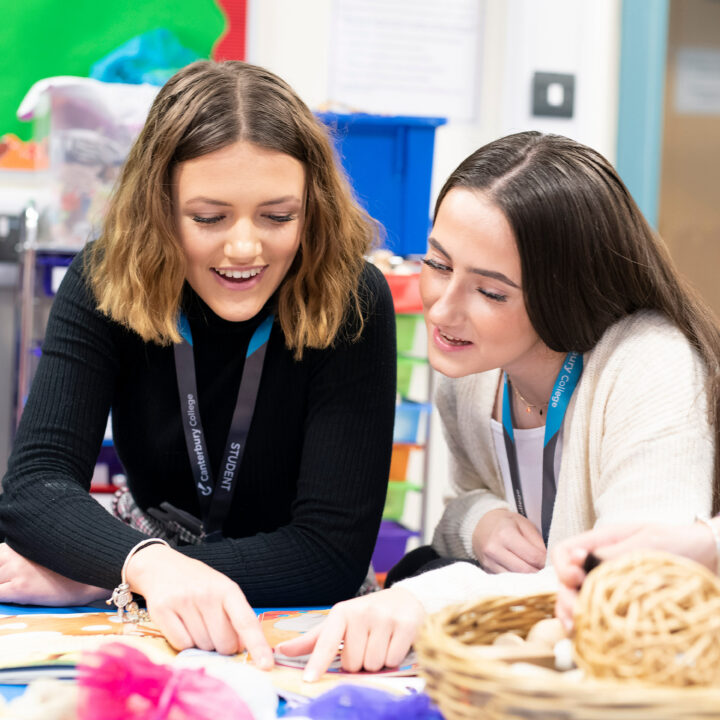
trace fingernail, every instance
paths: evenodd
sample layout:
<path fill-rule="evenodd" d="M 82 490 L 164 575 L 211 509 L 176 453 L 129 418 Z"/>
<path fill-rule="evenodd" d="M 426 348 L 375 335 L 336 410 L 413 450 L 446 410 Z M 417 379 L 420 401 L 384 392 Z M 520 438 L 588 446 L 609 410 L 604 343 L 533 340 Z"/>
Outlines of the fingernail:
<path fill-rule="evenodd" d="M 303 675 L 303 681 L 309 683 L 310 683 L 314 682 L 317 678 L 317 676 L 315 672 L 306 670 L 304 674 Z"/>
<path fill-rule="evenodd" d="M 259 665 L 262 670 L 268 670 L 272 668 L 273 663 L 270 657 L 264 655 L 260 658 Z"/>

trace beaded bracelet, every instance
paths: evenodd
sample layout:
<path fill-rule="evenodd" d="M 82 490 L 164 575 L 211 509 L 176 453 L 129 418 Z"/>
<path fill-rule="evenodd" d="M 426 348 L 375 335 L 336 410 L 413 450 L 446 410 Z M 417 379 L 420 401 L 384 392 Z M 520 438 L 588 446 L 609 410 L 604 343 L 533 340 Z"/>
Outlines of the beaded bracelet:
<path fill-rule="evenodd" d="M 129 552 L 125 559 L 121 572 L 121 583 L 113 590 L 112 595 L 105 603 L 109 605 L 115 604 L 117 608 L 116 622 L 128 623 L 148 622 L 150 619 L 149 615 L 145 609 L 140 609 L 137 603 L 132 600 L 133 596 L 126 578 L 127 567 L 130 560 L 137 552 L 144 548 L 154 544 L 161 544 L 170 547 L 169 543 L 160 538 L 148 538 L 135 545 Z"/>
<path fill-rule="evenodd" d="M 720 532 L 714 523 L 710 520 L 701 517 L 697 517 L 696 520 L 707 526 L 710 530 L 713 536 L 715 543 L 716 554 L 715 555 L 715 573 L 720 575 Z"/>

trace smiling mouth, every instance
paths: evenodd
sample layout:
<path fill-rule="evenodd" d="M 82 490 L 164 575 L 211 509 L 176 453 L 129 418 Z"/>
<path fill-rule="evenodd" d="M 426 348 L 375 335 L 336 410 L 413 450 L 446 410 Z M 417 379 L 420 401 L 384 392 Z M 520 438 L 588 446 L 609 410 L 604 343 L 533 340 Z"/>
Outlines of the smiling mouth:
<path fill-rule="evenodd" d="M 466 346 L 472 344 L 471 342 L 449 335 L 438 329 L 439 334 L 445 342 L 451 345 L 456 346 Z"/>
<path fill-rule="evenodd" d="M 266 268 L 266 266 L 242 270 L 235 270 L 219 268 L 212 268 L 215 273 L 226 280 L 241 283 L 256 277 L 262 273 Z"/>

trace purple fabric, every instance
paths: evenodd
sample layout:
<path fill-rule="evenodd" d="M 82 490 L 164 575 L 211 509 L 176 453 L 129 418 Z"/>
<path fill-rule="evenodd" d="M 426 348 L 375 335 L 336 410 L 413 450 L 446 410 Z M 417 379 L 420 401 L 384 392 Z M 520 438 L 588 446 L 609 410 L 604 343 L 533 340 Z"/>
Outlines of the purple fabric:
<path fill-rule="evenodd" d="M 401 697 L 376 689 L 346 684 L 329 691 L 308 704 L 287 712 L 284 717 L 300 717 L 315 720 L 443 720 L 441 713 L 432 705 L 429 697 L 424 692 Z"/>

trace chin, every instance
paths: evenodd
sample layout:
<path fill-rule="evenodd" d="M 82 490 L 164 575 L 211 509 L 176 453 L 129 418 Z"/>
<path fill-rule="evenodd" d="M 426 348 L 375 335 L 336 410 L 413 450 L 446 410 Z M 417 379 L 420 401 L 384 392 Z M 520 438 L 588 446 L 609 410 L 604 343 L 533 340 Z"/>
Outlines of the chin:
<path fill-rule="evenodd" d="M 439 358 L 431 355 L 428 359 L 430 365 L 434 370 L 447 377 L 452 378 L 458 378 L 484 371 L 485 367 L 479 370 L 470 364 L 463 362 L 462 363 L 449 361 L 444 357 Z"/>
<path fill-rule="evenodd" d="M 211 308 L 216 315 L 222 319 L 229 322 L 244 322 L 252 319 L 259 313 L 262 308 L 262 306 L 248 308 L 247 306 L 242 308 L 223 305 L 218 305 Z"/>

